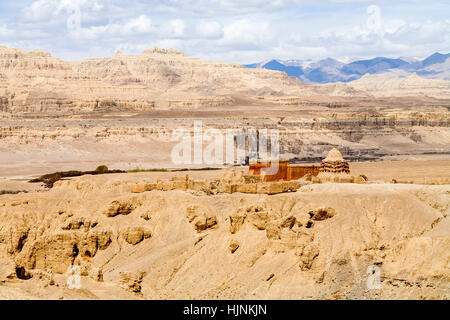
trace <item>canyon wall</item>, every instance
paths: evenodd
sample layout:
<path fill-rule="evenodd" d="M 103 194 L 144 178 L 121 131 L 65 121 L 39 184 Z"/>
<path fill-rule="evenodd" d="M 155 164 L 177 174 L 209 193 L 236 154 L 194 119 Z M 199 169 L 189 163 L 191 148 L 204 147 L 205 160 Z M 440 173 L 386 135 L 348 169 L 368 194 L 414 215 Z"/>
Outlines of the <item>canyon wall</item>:
<path fill-rule="evenodd" d="M 158 108 L 174 109 L 181 108 L 192 108 L 229 105 L 233 100 L 232 96 L 267 97 L 297 96 L 303 99 L 323 99 L 327 97 L 336 97 L 359 98 L 415 96 L 442 99 L 450 99 L 450 81 L 424 79 L 415 75 L 405 79 L 385 79 L 381 77 L 367 76 L 350 83 L 314 84 L 304 84 L 295 77 L 289 77 L 285 73 L 260 68 L 248 69 L 239 64 L 208 61 L 185 56 L 182 52 L 169 49 L 152 48 L 136 56 L 123 54 L 118 52 L 112 57 L 87 59 L 82 61 L 68 62 L 53 57 L 48 53 L 40 50 L 28 51 L 12 48 L 0 47 L 0 112 L 70 113 L 76 112 L 136 110 L 143 111 Z"/>
<path fill-rule="evenodd" d="M 155 107 L 192 107 L 214 105 L 226 105 L 229 101 L 228 95 L 239 93 L 251 93 L 265 87 L 270 87 L 274 90 L 282 92 L 295 91 L 302 83 L 281 72 L 262 70 L 249 70 L 237 64 L 208 61 L 187 57 L 179 51 L 154 48 L 136 56 L 130 56 L 119 53 L 111 57 L 73 62 L 66 62 L 55 58 L 43 51 L 29 51 L 0 47 L 0 111 L 19 112 L 57 112 L 109 110 L 149 110 Z"/>
<path fill-rule="evenodd" d="M 125 55 L 119 52 L 112 57 L 70 62 L 60 60 L 43 51 L 29 51 L 0 47 L 0 164 L 11 174 L 10 168 L 25 167 L 46 163 L 115 161 L 122 169 L 140 165 L 151 166 L 172 166 L 171 151 L 176 142 L 170 140 L 173 130 L 183 128 L 191 130 L 195 120 L 203 120 L 204 128 L 231 129 L 277 129 L 280 133 L 280 148 L 282 156 L 298 162 L 316 162 L 321 160 L 332 147 L 338 147 L 348 160 L 374 160 L 389 157 L 437 155 L 447 158 L 450 152 L 450 85 L 450 81 L 422 79 L 416 76 L 401 80 L 386 80 L 368 76 L 352 83 L 304 84 L 282 72 L 259 69 L 247 69 L 238 64 L 209 61 L 188 57 L 179 51 L 154 48 L 135 56 Z"/>
<path fill-rule="evenodd" d="M 348 161 L 359 161 L 402 158 L 418 158 L 426 156 L 438 156 L 442 159 L 449 159 L 450 143 L 449 110 L 444 109 L 427 112 L 381 112 L 377 114 L 361 113 L 336 114 L 327 112 L 315 113 L 316 117 L 312 119 L 285 118 L 280 122 L 279 118 L 252 119 L 238 118 L 225 119 L 207 118 L 202 119 L 203 129 L 219 129 L 225 135 L 227 129 L 237 129 L 244 133 L 250 130 L 279 130 L 281 158 L 291 158 L 295 162 L 320 162 L 332 147 L 337 147 Z M 193 136 L 195 118 L 178 119 L 126 118 L 118 117 L 107 119 L 46 119 L 6 120 L 0 121 L 0 162 L 6 174 L 14 173 L 9 166 L 20 167 L 34 166 L 45 163 L 62 163 L 67 162 L 78 163 L 76 170 L 83 162 L 94 163 L 84 169 L 91 169 L 101 162 L 110 161 L 119 169 L 133 169 L 137 167 L 176 167 L 171 158 L 172 149 L 180 140 L 172 140 L 175 129 L 183 129 Z M 204 150 L 211 142 L 205 141 L 203 145 Z"/>

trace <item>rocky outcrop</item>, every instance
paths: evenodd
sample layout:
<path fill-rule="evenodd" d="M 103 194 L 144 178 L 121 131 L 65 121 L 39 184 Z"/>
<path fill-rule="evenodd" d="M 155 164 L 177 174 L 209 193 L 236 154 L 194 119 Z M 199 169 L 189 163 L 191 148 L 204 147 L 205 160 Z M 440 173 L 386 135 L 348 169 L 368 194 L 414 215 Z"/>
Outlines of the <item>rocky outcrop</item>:
<path fill-rule="evenodd" d="M 111 203 L 107 208 L 102 211 L 103 214 L 108 217 L 114 217 L 118 215 L 127 215 L 140 206 L 140 203 L 138 199 L 126 199 L 124 200 L 116 200 Z"/>
<path fill-rule="evenodd" d="M 169 49 L 152 48 L 136 56 L 126 55 L 119 52 L 112 57 L 71 62 L 62 61 L 53 57 L 48 53 L 39 50 L 29 51 L 4 47 L 0 47 L 0 112 L 20 112 L 69 114 L 75 112 L 147 111 L 154 109 L 190 109 L 224 106 L 238 102 L 231 96 L 242 95 L 277 104 L 295 106 L 309 104 L 333 107 L 346 106 L 345 102 L 332 103 L 321 101 L 326 97 L 342 98 L 401 97 L 417 96 L 444 99 L 450 99 L 450 81 L 423 79 L 415 75 L 402 79 L 387 79 L 376 76 L 365 76 L 358 80 L 348 83 L 338 83 L 319 85 L 303 85 L 297 78 L 289 77 L 284 73 L 261 68 L 248 69 L 238 64 L 208 61 L 187 57 L 180 51 Z"/>
<path fill-rule="evenodd" d="M 296 192 L 271 195 L 262 194 L 226 193 L 210 194 L 189 190 L 154 190 L 139 194 L 131 194 L 131 185 L 154 174 L 132 174 L 77 177 L 70 181 L 60 181 L 48 192 L 2 195 L 0 207 L 0 291 L 22 285 L 25 280 L 28 293 L 39 292 L 39 297 L 52 297 L 57 287 L 65 287 L 69 268 L 79 266 L 82 290 L 67 291 L 74 297 L 99 298 L 108 292 L 110 298 L 236 298 L 319 298 L 342 299 L 447 298 L 449 246 L 448 217 L 448 187 L 392 184 L 313 184 L 303 187 Z M 130 212 L 109 217 L 102 212 L 115 201 L 141 204 Z M 381 269 L 382 290 L 373 291 L 366 287 L 367 269 L 374 266 Z"/>
<path fill-rule="evenodd" d="M 309 163 L 320 162 L 331 148 L 337 147 L 348 161 L 372 161 L 384 158 L 407 157 L 416 159 L 423 155 L 448 155 L 448 146 L 450 142 L 450 111 L 443 107 L 409 108 L 401 110 L 395 105 L 380 110 L 375 107 L 358 111 L 346 108 L 333 111 L 323 109 L 299 114 L 289 111 L 292 115 L 284 119 L 282 117 L 248 118 L 236 111 L 235 115 L 228 118 L 229 110 L 224 110 L 217 115 L 217 111 L 205 112 L 195 115 L 188 111 L 166 111 L 162 114 L 132 116 L 123 117 L 63 118 L 40 119 L 0 118 L 0 159 L 15 166 L 22 162 L 23 169 L 32 166 L 42 166 L 42 162 L 76 162 L 78 167 L 83 162 L 91 162 L 103 163 L 107 161 L 121 162 L 121 169 L 132 169 L 138 166 L 153 166 L 156 162 L 160 168 L 172 167 L 171 150 L 176 143 L 171 140 L 173 131 L 180 128 L 193 135 L 193 117 L 198 116 L 203 122 L 203 129 L 217 129 L 224 133 L 228 129 L 242 129 L 244 133 L 256 128 L 262 130 L 266 128 L 279 130 L 280 142 L 280 157 L 293 159 L 294 163 Z M 7 169 L 3 174 L 8 175 L 14 174 L 14 170 Z M 181 112 L 175 117 L 170 116 L 171 112 Z M 122 164 L 130 164 L 127 168 Z"/>
<path fill-rule="evenodd" d="M 66 62 L 55 58 L 43 51 L 26 51 L 4 47 L 0 47 L 0 112 L 70 113 L 76 111 L 98 111 L 105 112 L 131 110 L 140 111 L 150 110 L 154 108 L 187 109 L 221 106 L 234 102 L 228 95 L 240 92 L 251 92 L 265 86 L 270 86 L 284 91 L 295 90 L 300 85 L 300 81 L 290 79 L 285 73 L 265 70 L 249 70 L 238 64 L 205 61 L 188 57 L 177 50 L 153 48 L 137 56 L 130 56 L 120 53 L 108 58 L 87 60 L 74 62 Z"/>
<path fill-rule="evenodd" d="M 212 228 L 217 225 L 217 220 L 215 216 L 209 209 L 202 207 L 198 205 L 192 205 L 187 208 L 186 212 L 186 216 L 190 223 L 194 224 L 195 230 L 199 233 L 208 229 Z"/>
<path fill-rule="evenodd" d="M 151 237 L 151 231 L 145 228 L 141 227 L 130 227 L 121 232 L 122 236 L 125 241 L 130 244 L 135 245 L 146 239 Z"/>
<path fill-rule="evenodd" d="M 138 295 L 141 295 L 142 286 L 141 284 L 145 275 L 146 274 L 142 272 L 136 273 L 124 272 L 120 274 L 120 279 L 119 286 L 126 290 Z"/>
<path fill-rule="evenodd" d="M 361 90 L 369 93 L 377 97 L 384 97 L 395 96 L 399 97 L 406 96 L 421 96 L 445 99 L 450 98 L 450 90 L 449 81 L 436 79 L 427 79 L 420 77 L 415 73 L 406 77 L 400 77 L 385 75 L 373 75 L 367 74 L 357 80 L 348 83 L 348 85 L 357 90 Z"/>
<path fill-rule="evenodd" d="M 237 179 L 237 176 L 230 176 L 230 173 L 223 173 L 231 179 L 195 180 L 191 180 L 187 174 L 185 177 L 174 177 L 168 180 L 158 180 L 154 183 L 146 184 L 141 182 L 131 187 L 132 193 L 140 193 L 150 191 L 190 190 L 202 192 L 207 194 L 234 193 L 265 194 L 273 195 L 274 194 L 296 191 L 302 186 L 302 182 L 296 181 L 262 182 L 258 176 L 248 175 L 241 175 L 240 179 Z M 110 208 L 104 213 L 109 215 L 117 213 L 116 208 L 119 204 L 114 204 L 112 212 Z M 228 171 L 234 172 L 233 167 Z"/>

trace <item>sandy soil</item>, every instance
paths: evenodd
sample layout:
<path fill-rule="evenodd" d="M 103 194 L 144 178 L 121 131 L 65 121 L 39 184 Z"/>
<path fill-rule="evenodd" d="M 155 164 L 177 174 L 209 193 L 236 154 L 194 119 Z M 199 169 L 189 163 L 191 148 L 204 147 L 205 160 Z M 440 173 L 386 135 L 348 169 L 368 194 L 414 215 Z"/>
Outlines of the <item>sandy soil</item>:
<path fill-rule="evenodd" d="M 449 299 L 450 285 L 450 82 L 425 80 L 415 76 L 401 81 L 365 78 L 355 84 L 303 84 L 283 73 L 190 58 L 172 50 L 151 49 L 138 56 L 116 55 L 110 58 L 71 62 L 58 60 L 41 51 L 26 52 L 16 49 L 0 48 L 6 69 L 0 84 L 2 103 L 0 111 L 0 299 Z M 85 176 L 59 181 L 50 189 L 26 182 L 31 178 L 58 171 L 93 170 L 101 164 L 111 169 L 172 168 L 173 130 L 182 128 L 192 133 L 195 119 L 203 121 L 204 129 L 279 129 L 281 157 L 320 162 L 334 146 L 350 161 L 351 176 L 366 175 L 369 183 L 314 183 L 304 180 L 297 191 L 273 195 L 244 193 L 209 192 L 199 188 L 195 191 L 165 188 L 135 194 L 136 188 L 156 180 L 188 175 L 195 180 L 218 179 L 224 171 L 154 172 Z M 73 289 L 68 285 L 69 267 L 79 267 L 80 287 Z M 375 288 L 367 284 L 375 269 L 379 271 L 380 286 Z M 18 63 L 9 63 L 12 56 L 19 58 Z M 42 88 L 38 79 L 49 79 Z"/>
<path fill-rule="evenodd" d="M 371 182 L 390 182 L 393 178 L 399 181 L 430 184 L 434 182 L 437 183 L 441 180 L 450 179 L 450 160 L 426 160 L 422 161 L 388 161 L 366 162 L 350 162 L 351 174 L 355 176 L 363 174 L 367 176 Z M 9 165 L 1 164 L 0 169 L 0 190 L 37 190 L 41 189 L 40 185 L 26 183 L 31 178 L 50 173 L 59 171 L 78 170 L 92 170 L 101 164 L 105 164 L 111 169 L 117 169 L 130 170 L 137 167 L 146 168 L 145 164 L 131 164 L 112 162 L 93 162 L 83 162 L 77 163 L 73 162 L 51 163 L 46 163 L 39 167 L 36 165 L 25 168 L 19 168 L 13 164 Z M 139 177 L 145 176 L 150 179 L 162 178 L 166 179 L 171 176 L 181 176 L 188 174 L 196 179 L 210 179 L 218 175 L 221 171 L 207 171 L 172 172 L 153 172 L 141 173 Z M 136 174 L 128 174 L 129 179 Z"/>
<path fill-rule="evenodd" d="M 130 192 L 134 184 L 188 174 L 192 179 L 213 179 L 222 175 L 220 171 L 193 171 L 175 173 L 157 172 L 85 176 L 59 182 L 50 191 L 0 196 L 0 299 L 321 299 L 448 299 L 450 286 L 450 192 L 449 185 L 429 185 L 378 183 L 362 185 L 329 183 L 306 185 L 297 191 L 273 196 L 241 193 L 208 195 L 201 192 L 179 191 L 154 191 L 137 194 Z M 412 180 L 431 176 L 426 163 L 418 162 L 352 163 L 352 174 L 365 173 L 374 179 L 389 180 L 395 172 L 401 178 Z M 368 289 L 366 269 L 375 265 L 381 269 L 381 289 Z M 68 269 L 72 264 L 80 266 L 81 289 L 71 289 L 67 287 Z M 447 175 L 449 162 L 437 162 L 430 165 L 434 176 Z M 12 182 L 3 180 L 1 185 L 13 188 Z M 19 275 L 17 267 L 23 268 Z"/>
<path fill-rule="evenodd" d="M 442 179 L 450 179 L 450 161 L 446 160 L 428 160 L 426 161 L 392 161 L 370 162 L 351 162 L 350 167 L 351 173 L 356 176 L 363 174 L 367 176 L 370 181 L 380 181 L 389 182 L 393 179 L 400 181 L 412 181 L 415 183 L 428 183 Z"/>

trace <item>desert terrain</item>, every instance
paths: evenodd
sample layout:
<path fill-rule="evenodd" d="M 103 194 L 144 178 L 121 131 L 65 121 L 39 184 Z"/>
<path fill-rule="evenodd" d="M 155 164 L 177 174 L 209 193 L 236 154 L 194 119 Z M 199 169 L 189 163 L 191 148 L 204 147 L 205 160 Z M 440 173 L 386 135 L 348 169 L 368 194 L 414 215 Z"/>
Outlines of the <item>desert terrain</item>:
<path fill-rule="evenodd" d="M 242 65 L 202 60 L 185 56 L 181 51 L 153 48 L 135 56 L 120 53 L 108 58 L 68 62 L 54 58 L 48 53 L 39 50 L 31 51 L 0 47 L 0 176 L 16 176 L 47 173 L 59 169 L 69 169 L 74 164 L 81 169 L 90 169 L 100 162 L 118 169 L 173 167 L 169 152 L 177 142 L 171 140 L 173 130 L 182 128 L 192 131 L 194 121 L 202 121 L 203 129 L 277 129 L 280 135 L 280 156 L 303 162 L 319 162 L 332 147 L 338 147 L 348 160 L 355 161 L 422 159 L 449 160 L 450 81 L 419 78 L 415 75 L 405 79 L 385 79 L 380 76 L 367 76 L 349 83 L 307 84 L 282 72 L 263 69 L 246 69 Z"/>
<path fill-rule="evenodd" d="M 53 58 L 49 53 L 0 47 L 0 299 L 449 299 L 450 277 L 450 81 L 419 78 L 415 75 L 402 80 L 369 75 L 348 83 L 306 84 L 281 72 L 259 69 L 246 69 L 240 65 L 196 59 L 174 50 L 153 48 L 133 57 L 120 53 L 108 58 L 68 62 Z M 349 165 L 351 177 L 364 177 L 361 183 L 340 183 L 303 178 L 294 182 L 297 186 L 284 192 L 227 192 L 209 188 L 166 188 L 165 181 L 195 180 L 198 185 L 221 183 L 234 176 L 245 178 L 249 167 L 228 164 L 212 165 L 220 170 L 197 170 L 211 165 L 174 165 L 170 153 L 177 142 L 172 140 L 173 131 L 182 128 L 192 134 L 195 121 L 202 121 L 203 129 L 279 130 L 280 156 L 297 164 L 320 164 L 334 146 L 338 148 Z M 72 177 L 57 181 L 52 188 L 28 180 L 57 171 L 92 170 L 101 165 L 124 171 L 158 169 L 165 172 L 130 172 Z M 367 288 L 368 270 L 372 265 L 380 271 L 381 288 Z M 70 266 L 78 266 L 81 276 L 81 287 L 74 289 L 67 285 Z M 138 185 L 163 185 L 138 191 Z"/>
<path fill-rule="evenodd" d="M 174 190 L 132 193 L 131 189 L 136 184 L 188 174 L 193 179 L 219 179 L 228 170 L 210 171 L 128 173 L 98 176 L 85 176 L 57 182 L 51 190 L 0 196 L 2 272 L 0 298 L 8 299 L 317 299 L 449 299 L 449 246 L 450 237 L 449 218 L 450 190 L 448 185 L 398 184 L 388 183 L 400 163 L 394 162 L 352 164 L 351 170 L 375 178 L 377 182 L 365 184 L 336 183 L 306 184 L 295 192 L 274 195 L 233 193 L 209 195 L 203 192 Z M 414 179 L 445 176 L 449 180 L 450 162 L 437 162 L 433 170 L 423 171 L 424 162 L 400 162 L 403 169 L 414 173 Z M 367 267 L 374 264 L 381 268 L 381 289 L 371 290 L 366 288 Z M 67 289 L 68 268 L 73 264 L 81 266 L 81 289 Z M 310 213 L 323 208 L 333 214 L 316 220 L 309 226 Z M 215 220 L 211 226 L 198 223 L 206 217 Z M 412 178 L 401 172 L 396 178 Z"/>

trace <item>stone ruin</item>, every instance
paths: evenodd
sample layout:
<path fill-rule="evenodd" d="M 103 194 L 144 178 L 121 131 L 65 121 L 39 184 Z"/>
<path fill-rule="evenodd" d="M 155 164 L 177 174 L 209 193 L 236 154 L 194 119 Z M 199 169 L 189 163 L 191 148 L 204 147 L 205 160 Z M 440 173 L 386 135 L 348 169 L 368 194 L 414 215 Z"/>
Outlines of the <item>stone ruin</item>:
<path fill-rule="evenodd" d="M 226 169 L 218 179 L 208 180 L 191 180 L 187 174 L 183 177 L 173 177 L 168 180 L 163 180 L 159 179 L 152 183 L 140 183 L 132 187 L 132 192 L 137 193 L 156 190 L 160 191 L 181 190 L 185 191 L 189 190 L 194 191 L 203 192 L 207 194 L 235 193 L 267 194 L 271 195 L 280 193 L 297 191 L 302 186 L 313 183 L 331 182 L 340 183 L 366 183 L 367 178 L 360 176 L 356 178 L 350 175 L 350 171 L 348 162 L 344 160 L 341 153 L 334 147 L 322 162 L 320 166 L 312 165 L 290 165 L 288 160 L 280 160 L 278 170 L 275 174 L 269 175 L 264 174 L 264 168 L 270 168 L 271 163 L 258 161 L 250 164 L 248 174 L 245 174 L 243 169 L 233 167 Z"/>
<path fill-rule="evenodd" d="M 341 152 L 335 148 L 332 148 L 329 152 L 326 158 L 322 160 L 318 176 L 316 177 L 322 182 L 345 182 L 349 183 L 354 182 L 354 177 L 350 176 L 350 171 L 348 162 L 343 159 Z"/>
<path fill-rule="evenodd" d="M 168 180 L 162 180 L 158 179 L 155 183 L 144 183 L 133 185 L 131 192 L 138 193 L 155 190 L 160 191 L 181 190 L 185 191 L 189 190 L 194 191 L 203 192 L 207 194 L 215 194 L 226 193 L 230 194 L 235 193 L 267 194 L 271 195 L 280 193 L 297 191 L 304 183 L 297 181 L 264 182 L 260 176 L 250 175 L 245 175 L 241 169 L 233 168 L 229 168 L 219 179 L 209 180 L 191 180 L 187 174 L 183 177 L 173 177 Z"/>
<path fill-rule="evenodd" d="M 340 151 L 333 147 L 328 153 L 327 157 L 323 159 L 320 165 L 304 165 L 290 164 L 290 160 L 279 160 L 278 165 L 278 172 L 271 174 L 265 174 L 264 171 L 272 166 L 272 163 L 268 161 L 257 161 L 249 164 L 249 175 L 260 179 L 265 182 L 296 181 L 302 181 L 302 183 L 320 183 L 324 182 L 347 183 L 354 183 L 363 184 L 367 182 L 367 177 L 363 176 L 354 177 L 350 175 L 349 163 L 344 159 Z"/>
<path fill-rule="evenodd" d="M 348 162 L 344 160 L 342 155 L 340 151 L 335 148 L 331 149 L 333 150 L 330 150 L 327 156 L 324 160 L 322 160 L 320 168 L 320 173 L 333 174 L 350 174 L 350 171 Z"/>
<path fill-rule="evenodd" d="M 320 167 L 316 165 L 294 165 L 289 163 L 289 160 L 278 160 L 278 169 L 276 173 L 272 174 L 265 174 L 265 170 L 271 168 L 273 162 L 267 161 L 261 161 L 259 160 L 249 164 L 249 175 L 254 175 L 261 176 L 263 181 L 267 182 L 280 181 L 287 181 L 296 180 L 300 179 L 306 175 L 317 176 L 319 173 Z"/>
<path fill-rule="evenodd" d="M 350 171 L 348 162 L 344 160 L 342 154 L 334 147 L 328 154 L 326 158 L 322 161 L 320 166 L 316 165 L 298 165 L 290 164 L 288 160 L 278 160 L 278 171 L 273 174 L 265 174 L 264 171 L 272 166 L 272 163 L 268 161 L 258 161 L 249 164 L 249 175 L 261 176 L 262 180 L 266 182 L 298 180 L 306 176 L 310 177 L 311 181 L 320 182 L 354 182 L 354 178 L 350 175 Z"/>

